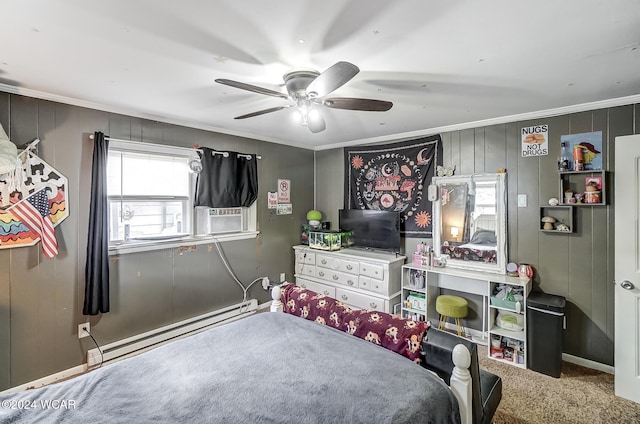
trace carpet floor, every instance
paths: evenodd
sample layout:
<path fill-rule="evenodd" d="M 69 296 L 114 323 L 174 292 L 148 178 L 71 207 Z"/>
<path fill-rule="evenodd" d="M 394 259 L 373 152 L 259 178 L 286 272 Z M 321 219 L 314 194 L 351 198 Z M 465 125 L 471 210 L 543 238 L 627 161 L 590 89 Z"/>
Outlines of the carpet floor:
<path fill-rule="evenodd" d="M 529 370 L 525 370 L 487 358 L 487 347 L 478 345 L 480 367 L 501 377 L 503 381 L 503 398 L 494 417 L 495 424 L 543 424 L 564 424 L 601 423 L 640 424 L 640 405 L 614 395 L 614 376 L 607 373 L 564 362 L 560 378 L 555 378 Z"/>

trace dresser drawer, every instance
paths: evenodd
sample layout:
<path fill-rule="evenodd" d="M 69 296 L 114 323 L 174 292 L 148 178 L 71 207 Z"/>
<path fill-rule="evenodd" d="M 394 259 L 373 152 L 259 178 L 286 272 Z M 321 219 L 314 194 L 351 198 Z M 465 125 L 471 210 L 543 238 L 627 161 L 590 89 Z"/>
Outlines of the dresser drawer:
<path fill-rule="evenodd" d="M 317 267 L 316 272 L 316 277 L 327 281 L 336 284 L 340 284 L 345 285 L 351 287 L 358 287 L 358 276 L 326 268 Z"/>
<path fill-rule="evenodd" d="M 358 273 L 359 275 L 360 263 L 356 261 L 354 261 L 341 259 L 340 262 L 339 266 L 339 270 L 348 273 L 357 275 Z"/>
<path fill-rule="evenodd" d="M 314 265 L 310 265 L 305 263 L 296 263 L 295 268 L 295 273 L 301 275 L 309 276 L 314 277 L 316 274 L 316 268 Z"/>
<path fill-rule="evenodd" d="M 381 280 L 385 280 L 385 274 L 383 266 L 362 262 L 360 264 L 360 274 L 364 276 L 370 277 L 374 279 Z"/>
<path fill-rule="evenodd" d="M 310 290 L 322 295 L 328 296 L 334 298 L 336 297 L 336 288 L 328 286 L 301 278 L 296 278 L 296 285 L 303 288 Z"/>
<path fill-rule="evenodd" d="M 359 279 L 359 283 L 358 285 L 360 289 L 366 290 L 382 294 L 386 294 L 387 290 L 386 284 L 382 281 L 372 278 L 360 275 Z"/>
<path fill-rule="evenodd" d="M 357 275 L 359 273 L 360 263 L 357 261 L 350 260 L 346 260 L 341 258 L 333 257 L 326 255 L 322 255 L 318 254 L 316 257 L 316 264 L 317 266 L 334 270 Z"/>
<path fill-rule="evenodd" d="M 367 309 L 384 310 L 385 303 L 383 299 L 376 298 L 372 296 L 369 296 L 358 293 L 353 292 L 339 288 L 336 288 L 336 296 L 337 300 L 352 306 L 356 308 L 363 309 Z"/>
<path fill-rule="evenodd" d="M 296 256 L 296 263 L 302 264 L 303 263 L 313 265 L 315 265 L 316 261 L 316 257 L 315 253 L 303 252 L 297 252 L 295 256 Z"/>
<path fill-rule="evenodd" d="M 340 259 L 333 257 L 325 255 L 318 254 L 316 257 L 316 265 L 319 267 L 325 268 L 333 270 L 339 270 L 340 266 Z"/>

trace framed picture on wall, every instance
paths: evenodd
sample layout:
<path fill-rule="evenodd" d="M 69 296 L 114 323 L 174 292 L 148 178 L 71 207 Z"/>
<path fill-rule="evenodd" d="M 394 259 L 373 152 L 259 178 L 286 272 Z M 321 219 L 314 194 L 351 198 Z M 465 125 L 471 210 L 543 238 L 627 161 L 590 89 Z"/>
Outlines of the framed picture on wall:
<path fill-rule="evenodd" d="M 602 143 L 603 145 L 602 131 L 576 134 L 564 135 L 561 136 L 561 142 L 565 142 L 571 154 L 575 147 L 581 148 L 584 162 L 584 170 L 603 170 L 603 152 Z"/>

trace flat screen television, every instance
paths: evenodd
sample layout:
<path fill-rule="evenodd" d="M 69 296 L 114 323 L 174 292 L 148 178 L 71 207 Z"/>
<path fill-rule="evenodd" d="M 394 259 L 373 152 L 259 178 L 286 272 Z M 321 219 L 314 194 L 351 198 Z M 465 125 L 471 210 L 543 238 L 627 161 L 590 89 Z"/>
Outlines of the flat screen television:
<path fill-rule="evenodd" d="M 370 210 L 362 209 L 341 209 L 339 212 L 339 226 L 341 230 L 349 231 L 353 231 L 353 247 L 366 249 L 391 251 L 396 253 L 400 252 L 400 216 L 399 212 Z"/>

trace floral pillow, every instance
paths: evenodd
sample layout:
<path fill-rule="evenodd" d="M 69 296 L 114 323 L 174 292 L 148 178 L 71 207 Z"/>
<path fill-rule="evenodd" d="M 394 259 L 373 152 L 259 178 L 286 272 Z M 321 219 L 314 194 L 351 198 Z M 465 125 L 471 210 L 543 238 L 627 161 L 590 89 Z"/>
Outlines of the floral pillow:
<path fill-rule="evenodd" d="M 365 311 L 354 311 L 345 318 L 345 322 L 343 330 L 351 334 L 405 356 L 413 361 L 418 363 L 421 361 L 420 357 L 421 341 L 429 327 L 428 322 L 420 322 L 398 317 L 387 313 L 371 310 Z"/>
<path fill-rule="evenodd" d="M 371 310 L 352 310 L 346 305 L 335 299 L 295 285 L 288 283 L 281 286 L 281 300 L 284 305 L 284 312 L 336 328 L 400 354 L 419 364 L 422 338 L 429 327 L 429 323 L 402 318 L 383 312 Z"/>
<path fill-rule="evenodd" d="M 310 320 L 324 325 L 328 325 L 335 328 L 341 328 L 345 315 L 352 312 L 350 308 L 335 299 L 292 284 L 286 284 L 281 287 L 281 299 L 284 304 L 284 312 Z"/>

